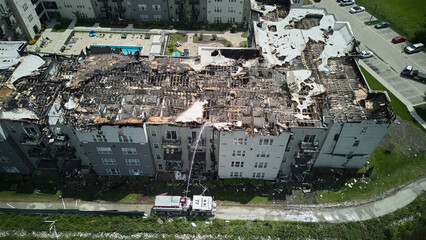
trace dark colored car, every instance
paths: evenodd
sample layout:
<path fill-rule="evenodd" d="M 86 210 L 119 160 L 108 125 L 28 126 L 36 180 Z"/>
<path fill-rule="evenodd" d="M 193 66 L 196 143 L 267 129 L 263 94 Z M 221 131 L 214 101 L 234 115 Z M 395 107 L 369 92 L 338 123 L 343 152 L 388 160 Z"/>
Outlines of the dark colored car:
<path fill-rule="evenodd" d="M 391 25 L 387 22 L 379 22 L 381 23 L 377 23 L 374 27 L 377 29 L 386 28 L 390 26 Z"/>
<path fill-rule="evenodd" d="M 405 42 L 407 40 L 406 37 L 402 36 L 397 36 L 392 39 L 392 43 L 398 43 Z"/>

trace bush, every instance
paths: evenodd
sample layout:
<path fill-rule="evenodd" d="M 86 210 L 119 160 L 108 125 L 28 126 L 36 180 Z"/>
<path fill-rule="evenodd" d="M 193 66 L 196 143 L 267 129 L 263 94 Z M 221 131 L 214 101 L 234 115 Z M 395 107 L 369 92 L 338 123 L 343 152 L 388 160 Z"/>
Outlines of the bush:
<path fill-rule="evenodd" d="M 226 40 L 225 45 L 227 47 L 232 47 L 233 45 L 231 44 L 233 43 L 228 40 Z"/>
<path fill-rule="evenodd" d="M 212 35 L 212 40 L 217 40 L 217 35 L 215 34 Z"/>
<path fill-rule="evenodd" d="M 237 29 L 238 26 L 235 24 L 234 23 L 231 27 L 231 33 L 236 33 Z"/>
<path fill-rule="evenodd" d="M 239 46 L 242 47 L 247 47 L 247 41 L 244 41 L 240 42 Z"/>
<path fill-rule="evenodd" d="M 200 32 L 199 41 L 202 41 L 204 36 L 202 32 L 201 34 Z"/>

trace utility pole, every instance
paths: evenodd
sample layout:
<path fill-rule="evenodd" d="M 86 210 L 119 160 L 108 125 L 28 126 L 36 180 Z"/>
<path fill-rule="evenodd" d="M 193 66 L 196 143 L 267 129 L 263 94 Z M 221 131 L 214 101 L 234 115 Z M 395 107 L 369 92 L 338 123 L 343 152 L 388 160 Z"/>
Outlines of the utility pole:
<path fill-rule="evenodd" d="M 377 4 L 376 4 L 372 14 L 371 15 L 369 22 L 370 21 L 371 22 L 373 16 L 377 8 Z"/>

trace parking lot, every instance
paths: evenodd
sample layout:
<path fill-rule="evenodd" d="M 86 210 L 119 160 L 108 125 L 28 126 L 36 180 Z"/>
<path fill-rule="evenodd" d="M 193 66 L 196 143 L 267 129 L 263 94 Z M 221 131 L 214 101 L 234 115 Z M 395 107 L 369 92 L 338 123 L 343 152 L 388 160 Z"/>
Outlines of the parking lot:
<path fill-rule="evenodd" d="M 335 1 L 320 1 L 314 5 L 318 7 L 326 8 L 328 12 L 334 14 L 338 20 L 350 22 L 352 30 L 357 40 L 361 41 L 360 50 L 370 50 L 376 55 L 374 57 L 362 60 L 366 65 L 387 82 L 387 88 L 402 99 L 405 104 L 414 106 L 424 103 L 423 96 L 426 89 L 426 85 L 417 81 L 400 76 L 400 73 L 405 66 L 410 65 L 416 69 L 426 73 L 426 54 L 423 52 L 412 54 L 407 54 L 403 52 L 404 47 L 411 43 L 408 42 L 395 44 L 391 43 L 391 38 L 400 35 L 390 28 L 376 29 L 371 25 L 363 24 L 371 19 L 371 13 L 363 12 L 353 14 L 349 13 L 349 9 L 356 5 L 342 7 Z M 376 20 L 373 16 L 372 20 Z"/>

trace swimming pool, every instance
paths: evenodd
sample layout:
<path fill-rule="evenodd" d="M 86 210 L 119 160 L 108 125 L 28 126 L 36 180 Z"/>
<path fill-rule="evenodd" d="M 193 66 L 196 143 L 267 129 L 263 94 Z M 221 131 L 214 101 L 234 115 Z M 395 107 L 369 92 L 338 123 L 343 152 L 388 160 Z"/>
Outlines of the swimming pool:
<path fill-rule="evenodd" d="M 93 46 L 94 47 L 111 47 L 113 49 L 120 48 L 123 54 L 126 55 L 132 55 L 137 51 L 139 51 L 141 53 L 143 49 L 143 47 L 131 46 L 121 46 L 103 45 L 91 45 L 90 44 L 89 49 Z"/>

